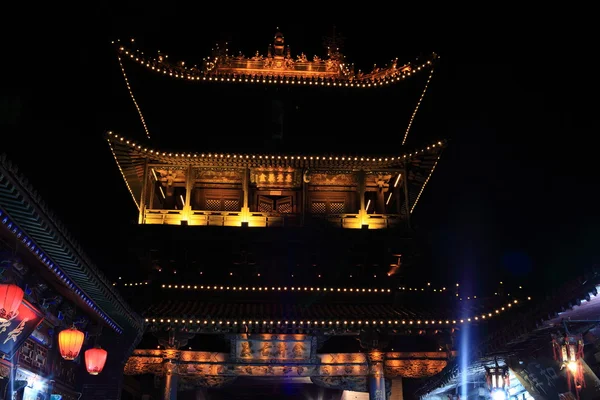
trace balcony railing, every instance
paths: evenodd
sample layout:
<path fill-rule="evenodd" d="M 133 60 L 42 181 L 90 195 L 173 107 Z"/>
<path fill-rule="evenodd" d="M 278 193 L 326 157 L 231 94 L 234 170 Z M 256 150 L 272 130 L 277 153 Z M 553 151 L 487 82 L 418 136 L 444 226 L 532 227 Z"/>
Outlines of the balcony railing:
<path fill-rule="evenodd" d="M 397 227 L 402 224 L 403 218 L 398 214 L 366 214 L 361 218 L 360 214 L 308 214 L 304 215 L 288 213 L 284 214 L 257 212 L 250 212 L 246 215 L 240 211 L 212 211 L 192 210 L 188 212 L 179 210 L 146 209 L 144 213 L 143 224 L 150 224 L 186 225 L 194 226 L 243 226 L 245 221 L 249 227 L 295 227 L 319 225 L 326 226 L 331 226 L 349 229 L 360 229 L 366 226 L 370 229 L 381 229 Z"/>

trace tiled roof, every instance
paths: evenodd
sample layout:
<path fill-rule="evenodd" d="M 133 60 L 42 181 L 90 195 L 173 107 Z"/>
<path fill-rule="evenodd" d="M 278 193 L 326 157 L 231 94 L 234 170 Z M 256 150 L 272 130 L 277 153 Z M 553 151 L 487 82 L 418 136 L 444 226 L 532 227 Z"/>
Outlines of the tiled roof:
<path fill-rule="evenodd" d="M 94 310 L 106 323 L 118 332 L 126 331 L 135 332 L 143 329 L 143 321 L 120 296 L 105 276 L 87 257 L 81 248 L 61 223 L 48 208 L 35 190 L 19 172 L 15 166 L 3 154 L 0 158 L 0 219 L 33 254 L 71 290 L 78 295 L 82 303 Z"/>
<path fill-rule="evenodd" d="M 311 296 L 281 297 L 282 301 L 277 302 L 277 297 L 273 298 L 256 297 L 253 301 L 248 299 L 236 301 L 235 297 L 229 300 L 217 297 L 200 299 L 185 296 L 175 299 L 169 298 L 152 305 L 143 314 L 148 323 L 182 322 L 209 323 L 227 323 L 237 321 L 284 321 L 299 323 L 306 322 L 319 324 L 344 321 L 348 323 L 365 323 L 395 325 L 410 324 L 444 324 L 477 321 L 492 318 L 504 313 L 520 303 L 515 299 L 511 306 L 499 303 L 503 300 L 461 302 L 452 300 L 449 295 L 432 301 L 419 296 L 402 296 L 397 302 L 358 299 L 343 301 L 337 300 L 333 297 L 317 297 Z"/>

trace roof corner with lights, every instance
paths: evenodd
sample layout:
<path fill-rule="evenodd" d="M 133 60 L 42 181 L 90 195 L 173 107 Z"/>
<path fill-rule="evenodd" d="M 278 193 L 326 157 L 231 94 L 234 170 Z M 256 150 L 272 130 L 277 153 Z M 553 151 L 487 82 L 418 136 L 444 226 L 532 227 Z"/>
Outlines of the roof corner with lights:
<path fill-rule="evenodd" d="M 16 166 L 9 161 L 5 155 L 0 155 L 0 222 L 69 290 L 74 293 L 83 307 L 91 310 L 101 322 L 119 334 L 139 335 L 144 329 L 144 321 L 125 301 L 112 286 L 104 275 L 88 258 L 79 245 L 52 213 L 36 191 L 19 172 Z"/>

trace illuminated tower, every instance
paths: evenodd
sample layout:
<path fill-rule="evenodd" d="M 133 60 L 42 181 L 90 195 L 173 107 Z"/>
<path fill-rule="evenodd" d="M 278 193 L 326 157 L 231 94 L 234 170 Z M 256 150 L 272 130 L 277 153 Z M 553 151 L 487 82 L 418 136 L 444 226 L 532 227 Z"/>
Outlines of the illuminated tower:
<path fill-rule="evenodd" d="M 122 289 L 145 315 L 149 333 L 125 367 L 128 375 L 154 374 L 162 383 L 163 398 L 175 399 L 179 390 L 195 390 L 198 396 L 233 396 L 231 391 L 265 394 L 277 392 L 284 382 L 307 394 L 319 389 L 339 398 L 352 392 L 370 399 L 402 398 L 402 378 L 420 378 L 435 375 L 454 357 L 453 334 L 466 314 L 478 321 L 493 304 L 457 307 L 461 299 L 447 286 L 432 284 L 424 270 L 416 270 L 414 233 L 409 221 L 447 143 L 442 139 L 431 139 L 416 147 L 404 145 L 431 78 L 437 55 L 402 64 L 395 60 L 366 74 L 353 71 L 337 47 L 328 49 L 328 57 L 309 60 L 303 52 L 293 59 L 279 31 L 267 55 L 208 58 L 203 69 L 194 70 L 148 56 L 145 52 L 116 43 L 119 58 L 134 65 L 193 86 L 242 91 L 249 93 L 253 88 L 326 91 L 330 95 L 365 94 L 386 90 L 402 90 L 405 83 L 419 77 L 424 81 L 407 112 L 406 123 L 390 142 L 374 140 L 379 152 L 364 151 L 376 136 L 370 132 L 313 134 L 306 128 L 299 147 L 271 153 L 258 143 L 233 151 L 234 141 L 220 143 L 222 151 L 208 150 L 209 134 L 200 135 L 195 146 L 179 146 L 176 134 L 168 147 L 157 146 L 150 137 L 134 139 L 131 135 L 110 131 L 105 137 L 139 212 L 138 224 L 125 234 L 131 251 L 139 256 L 136 270 L 123 271 Z M 326 138 L 358 145 L 359 149 L 334 152 L 323 149 Z M 354 115 L 330 116 L 334 118 L 358 118 Z M 407 279 L 412 264 L 414 280 Z M 352 143 L 356 136 L 366 139 Z"/>

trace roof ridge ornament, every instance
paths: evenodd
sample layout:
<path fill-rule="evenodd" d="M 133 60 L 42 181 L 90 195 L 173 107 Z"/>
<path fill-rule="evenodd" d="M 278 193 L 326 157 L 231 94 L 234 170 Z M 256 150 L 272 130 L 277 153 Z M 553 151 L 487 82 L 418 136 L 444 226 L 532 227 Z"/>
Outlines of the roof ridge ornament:
<path fill-rule="evenodd" d="M 384 86 L 402 81 L 421 71 L 430 70 L 438 56 L 434 53 L 424 59 L 418 58 L 413 61 L 400 65 L 397 58 L 381 68 L 374 64 L 373 70 L 367 73 L 354 70 L 354 64 L 347 63 L 341 51 L 343 37 L 334 31 L 332 36 L 324 38 L 324 45 L 328 53 L 324 59 L 315 54 L 310 61 L 302 51 L 296 58 L 292 57 L 289 45 L 285 45 L 283 33 L 277 31 L 273 43 L 269 44 L 266 57 L 257 52 L 254 56 L 247 57 L 242 54 L 230 55 L 227 50 L 219 48 L 210 56 L 203 59 L 201 66 L 181 61 L 171 61 L 166 54 L 159 52 L 155 58 L 133 47 L 127 47 L 119 41 L 114 42 L 119 56 L 132 61 L 161 74 L 178 79 L 193 81 L 228 82 L 330 86 L 338 87 L 367 88 Z"/>

